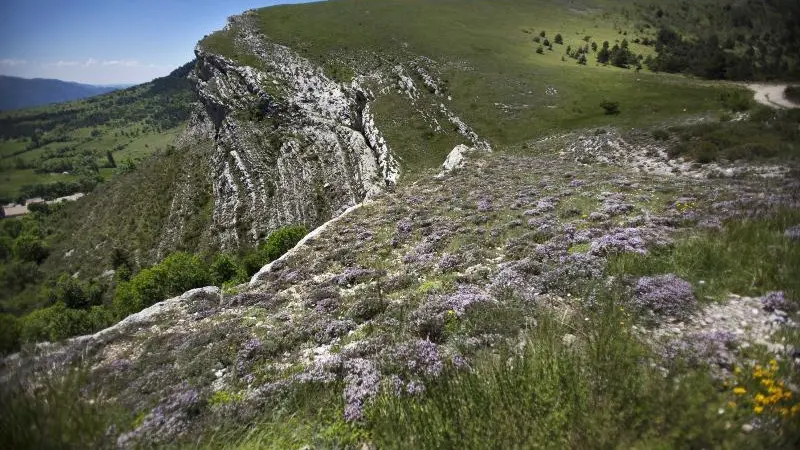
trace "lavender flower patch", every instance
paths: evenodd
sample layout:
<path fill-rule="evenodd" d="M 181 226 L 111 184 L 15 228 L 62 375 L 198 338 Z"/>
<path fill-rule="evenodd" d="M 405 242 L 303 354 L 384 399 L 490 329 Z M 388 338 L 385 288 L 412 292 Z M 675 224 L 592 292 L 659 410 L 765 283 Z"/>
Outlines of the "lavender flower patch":
<path fill-rule="evenodd" d="M 406 382 L 400 377 L 396 375 L 392 375 L 387 382 L 393 395 L 397 397 L 408 395 L 412 396 L 422 394 L 426 391 L 425 387 L 423 383 L 417 380 L 410 380 Z"/>
<path fill-rule="evenodd" d="M 527 210 L 523 212 L 523 215 L 529 216 L 538 215 L 549 212 L 554 212 L 558 203 L 558 199 L 551 197 L 546 197 L 539 200 L 536 205 L 534 209 Z"/>
<path fill-rule="evenodd" d="M 594 255 L 603 256 L 614 253 L 621 253 L 630 252 L 643 254 L 647 254 L 645 241 L 642 237 L 640 228 L 617 228 L 595 240 L 591 242 L 590 253 Z"/>
<path fill-rule="evenodd" d="M 672 361 L 678 358 L 683 358 L 694 364 L 710 363 L 725 368 L 731 368 L 735 360 L 735 353 L 737 346 L 737 339 L 734 333 L 722 331 L 713 331 L 690 334 L 669 342 L 662 349 L 661 356 L 668 361 Z"/>
<path fill-rule="evenodd" d="M 418 340 L 401 344 L 387 351 L 384 356 L 386 360 L 398 365 L 399 369 L 407 371 L 407 374 L 425 377 L 436 377 L 440 375 L 443 370 L 444 366 L 439 350 L 438 345 L 428 340 Z"/>
<path fill-rule="evenodd" d="M 596 222 L 602 222 L 606 221 L 610 219 L 609 215 L 602 212 L 594 211 L 588 215 L 588 220 Z"/>
<path fill-rule="evenodd" d="M 475 286 L 462 284 L 457 286 L 455 293 L 445 296 L 444 304 L 447 309 L 454 311 L 456 315 L 460 317 L 464 315 L 471 306 L 475 304 L 484 303 L 493 301 L 488 295 Z"/>
<path fill-rule="evenodd" d="M 487 198 L 482 198 L 477 204 L 477 211 L 482 212 L 488 212 L 493 211 L 493 208 L 491 200 Z"/>
<path fill-rule="evenodd" d="M 349 319 L 341 320 L 335 319 L 331 320 L 323 319 L 315 325 L 314 340 L 319 344 L 327 344 L 337 338 L 345 335 L 356 326 L 355 322 Z"/>
<path fill-rule="evenodd" d="M 245 376 L 247 372 L 251 369 L 258 356 L 264 349 L 263 342 L 257 338 L 252 338 L 246 342 L 242 349 L 241 348 L 237 354 L 236 361 L 236 371 L 239 376 Z"/>
<path fill-rule="evenodd" d="M 144 443 L 149 445 L 166 443 L 173 438 L 184 434 L 188 429 L 191 419 L 200 413 L 205 403 L 197 390 L 190 388 L 184 383 L 178 390 L 150 412 L 139 427 L 130 432 L 120 435 L 117 440 L 117 446 L 121 448 L 132 448 Z"/>
<path fill-rule="evenodd" d="M 611 199 L 606 199 L 603 203 L 600 209 L 600 212 L 609 216 L 614 216 L 623 215 L 631 212 L 635 209 L 634 205 L 626 203 L 619 202 L 615 200 Z"/>
<path fill-rule="evenodd" d="M 696 306 L 696 301 L 691 284 L 673 274 L 668 274 L 650 277 L 643 277 L 638 280 L 634 290 L 633 305 L 638 308 L 660 316 L 674 317 L 680 319 L 687 319 Z"/>
<path fill-rule="evenodd" d="M 786 311 L 788 310 L 790 305 L 786 299 L 783 291 L 774 291 L 776 292 L 771 292 L 762 297 L 761 297 L 760 301 L 763 309 L 769 312 L 773 312 L 777 310 Z"/>
<path fill-rule="evenodd" d="M 313 292 L 305 302 L 305 306 L 309 308 L 313 308 L 318 312 L 324 312 L 329 313 L 338 308 L 340 301 L 340 297 L 338 290 L 329 288 L 325 289 L 320 289 Z"/>
<path fill-rule="evenodd" d="M 377 273 L 376 271 L 359 267 L 347 267 L 342 274 L 334 276 L 330 279 L 331 282 L 340 286 L 346 286 L 355 284 L 359 284 L 374 277 Z"/>
<path fill-rule="evenodd" d="M 363 418 L 364 406 L 366 402 L 378 394 L 380 385 L 380 373 L 373 361 L 358 358 L 348 361 L 345 365 L 345 370 L 347 374 L 344 379 L 345 387 L 343 394 L 346 405 L 345 404 L 344 416 L 346 421 L 356 421 Z"/>
<path fill-rule="evenodd" d="M 536 283 L 536 277 L 541 274 L 542 267 L 540 263 L 532 261 L 529 257 L 525 259 L 504 264 L 499 272 L 494 277 L 489 285 L 488 290 L 498 297 L 515 296 L 527 301 L 534 301 L 536 296 L 539 292 Z"/>
<path fill-rule="evenodd" d="M 438 263 L 439 269 L 444 273 L 451 272 L 457 270 L 463 263 L 463 259 L 459 254 L 455 254 L 445 253 L 440 259 Z"/>
<path fill-rule="evenodd" d="M 273 294 L 266 292 L 245 292 L 230 296 L 225 296 L 222 302 L 222 306 L 226 308 L 244 306 L 244 307 L 255 306 L 260 306 L 266 308 L 272 308 L 277 302 L 277 300 Z"/>
<path fill-rule="evenodd" d="M 413 229 L 413 222 L 408 217 L 397 222 L 396 227 L 396 233 L 399 237 L 406 238 L 412 233 Z"/>

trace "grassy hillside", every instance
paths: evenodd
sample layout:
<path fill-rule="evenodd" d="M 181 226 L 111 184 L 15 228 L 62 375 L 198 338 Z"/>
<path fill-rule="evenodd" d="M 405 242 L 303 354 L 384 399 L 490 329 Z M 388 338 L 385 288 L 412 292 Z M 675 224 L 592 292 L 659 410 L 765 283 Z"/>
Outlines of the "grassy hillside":
<path fill-rule="evenodd" d="M 132 163 L 170 145 L 188 117 L 190 104 L 194 95 L 186 75 L 191 68 L 191 63 L 168 76 L 138 86 L 89 99 L 37 108 L 0 113 L 0 199 L 5 201 L 37 196 L 54 197 L 74 192 L 90 190 L 96 182 L 128 169 Z"/>
<path fill-rule="evenodd" d="M 452 100 L 445 103 L 480 134 L 499 147 L 515 145 L 561 130 L 604 125 L 641 126 L 720 110 L 719 95 L 731 88 L 682 78 L 599 65 L 591 53 L 585 66 L 566 56 L 567 47 L 620 42 L 634 29 L 634 19 L 627 20 L 619 8 L 628 2 L 587 0 L 582 2 L 501 0 L 489 2 L 454 0 L 432 2 L 419 0 L 403 1 L 336 0 L 317 3 L 269 8 L 255 12 L 266 39 L 289 46 L 325 68 L 331 76 L 342 79 L 392 68 L 395 64 L 424 60 L 434 65 Z M 450 141 L 440 142 L 425 133 L 424 124 L 415 123 L 414 113 L 394 92 L 379 97 L 374 108 L 392 147 L 407 161 L 430 167 L 439 163 L 452 146 Z M 247 64 L 257 64 L 252 57 L 233 47 L 228 33 L 220 32 L 207 37 L 201 44 Z M 551 42 L 560 33 L 563 41 L 537 54 L 542 31 Z M 603 101 L 618 101 L 621 114 L 607 115 L 600 106 Z M 651 47 L 630 43 L 631 51 L 640 54 L 653 53 Z"/>

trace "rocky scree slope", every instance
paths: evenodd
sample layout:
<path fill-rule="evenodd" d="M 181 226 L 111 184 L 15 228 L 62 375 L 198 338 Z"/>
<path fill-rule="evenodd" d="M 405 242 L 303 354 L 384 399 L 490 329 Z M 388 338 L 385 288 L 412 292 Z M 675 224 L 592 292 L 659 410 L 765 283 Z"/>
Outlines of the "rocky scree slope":
<path fill-rule="evenodd" d="M 585 283 L 606 279 L 606 257 L 621 252 L 645 253 L 670 243 L 680 229 L 691 226 L 715 228 L 726 218 L 761 214 L 780 207 L 799 208 L 798 180 L 787 177 L 698 178 L 677 173 L 651 173 L 621 160 L 592 166 L 563 155 L 578 151 L 588 138 L 579 136 L 535 157 L 470 152 L 457 169 L 437 175 L 430 170 L 419 181 L 379 194 L 330 225 L 235 292 L 223 293 L 212 287 L 195 290 L 156 305 L 103 332 L 56 344 L 44 344 L 2 361 L 2 382 L 36 383 L 38 379 L 80 365 L 90 372 L 84 400 L 102 398 L 142 417 L 127 428 L 111 430 L 108 438 L 120 447 L 171 442 L 224 423 L 247 423 L 275 405 L 280 395 L 306 383 L 324 383 L 341 390 L 345 420 L 360 420 L 370 399 L 382 391 L 406 396 L 424 393 L 426 379 L 440 375 L 447 367 L 467 369 L 474 354 L 498 346 L 520 347 L 540 308 L 550 309 L 566 319 L 595 300 L 580 289 Z M 681 300 L 673 309 L 652 308 L 653 328 L 633 329 L 670 356 L 680 352 L 713 364 L 723 375 L 733 359 L 742 360 L 750 343 L 766 345 L 777 358 L 791 358 L 792 349 L 781 344 L 777 329 L 795 323 L 776 303 L 733 298 L 708 308 L 699 305 L 685 282 L 667 276 L 639 280 L 633 284 L 645 306 L 670 285 Z M 567 334 L 565 343 L 581 339 Z M 232 400 L 220 403 L 211 400 L 222 397 Z"/>

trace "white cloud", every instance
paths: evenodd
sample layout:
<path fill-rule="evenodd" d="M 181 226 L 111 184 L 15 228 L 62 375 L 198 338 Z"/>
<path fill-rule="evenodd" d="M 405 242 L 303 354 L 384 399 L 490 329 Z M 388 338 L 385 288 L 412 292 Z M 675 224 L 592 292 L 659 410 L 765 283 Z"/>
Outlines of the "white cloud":
<path fill-rule="evenodd" d="M 108 61 L 103 61 L 101 65 L 108 66 L 112 66 L 133 67 L 140 67 L 143 65 L 135 60 L 110 60 Z M 147 67 L 154 67 L 152 64 Z"/>
<path fill-rule="evenodd" d="M 69 61 L 59 60 L 58 62 L 52 63 L 44 64 L 44 66 L 65 67 L 69 67 L 78 66 L 80 63 L 77 61 Z"/>
<path fill-rule="evenodd" d="M 23 65 L 27 65 L 27 61 L 10 58 L 8 59 L 0 59 L 0 66 L 9 67 L 14 67 Z"/>

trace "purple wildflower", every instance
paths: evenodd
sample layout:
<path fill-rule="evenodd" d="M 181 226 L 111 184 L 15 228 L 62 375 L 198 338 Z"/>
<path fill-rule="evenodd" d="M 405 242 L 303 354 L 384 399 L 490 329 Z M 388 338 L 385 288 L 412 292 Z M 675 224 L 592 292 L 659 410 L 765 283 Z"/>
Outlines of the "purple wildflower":
<path fill-rule="evenodd" d="M 610 253 L 623 252 L 630 252 L 646 254 L 645 242 L 641 235 L 640 229 L 634 228 L 622 228 L 612 230 L 610 234 L 605 235 L 592 242 L 590 252 L 595 255 L 602 256 Z"/>
<path fill-rule="evenodd" d="M 760 299 L 763 309 L 769 312 L 772 312 L 776 310 L 781 310 L 785 311 L 789 305 L 786 299 L 783 291 L 775 291 L 767 294 Z"/>
<path fill-rule="evenodd" d="M 239 376 L 244 376 L 247 371 L 251 368 L 257 355 L 263 350 L 263 342 L 258 338 L 252 338 L 246 342 L 244 346 L 237 354 L 236 365 L 236 369 Z"/>
<path fill-rule="evenodd" d="M 673 274 L 666 274 L 657 276 L 640 278 L 637 282 L 634 293 L 634 304 L 640 308 L 651 311 L 658 315 L 674 317 L 684 319 L 690 314 L 696 303 L 691 284 Z"/>
<path fill-rule="evenodd" d="M 365 402 L 374 397 L 379 392 L 380 374 L 374 362 L 361 358 L 357 358 L 346 362 L 345 367 L 347 374 L 344 379 L 345 385 L 343 396 L 346 403 L 344 413 L 345 420 L 350 421 L 356 421 L 362 419 L 363 415 Z"/>
<path fill-rule="evenodd" d="M 477 206 L 477 210 L 480 212 L 488 212 L 493 210 L 492 203 L 488 198 L 483 198 L 478 202 Z"/>

